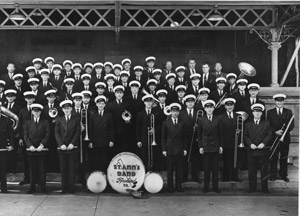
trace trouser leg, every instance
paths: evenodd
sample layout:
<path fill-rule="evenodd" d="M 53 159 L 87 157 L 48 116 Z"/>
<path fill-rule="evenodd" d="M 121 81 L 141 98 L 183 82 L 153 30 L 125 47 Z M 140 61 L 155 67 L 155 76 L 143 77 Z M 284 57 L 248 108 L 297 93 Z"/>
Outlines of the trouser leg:
<path fill-rule="evenodd" d="M 183 156 L 177 155 L 175 157 L 174 155 L 175 171 L 175 179 L 176 189 L 177 189 L 181 190 L 182 186 L 181 184 L 182 180 L 181 181 L 182 173 L 182 164 Z"/>
<path fill-rule="evenodd" d="M 75 178 L 76 162 L 76 158 L 77 154 L 69 154 L 67 159 L 68 169 L 68 189 L 69 193 L 74 193 L 75 191 Z"/>
<path fill-rule="evenodd" d="M 268 175 L 267 177 L 268 173 L 268 158 L 265 154 L 264 156 L 260 156 L 259 162 L 260 162 L 261 181 L 261 186 L 263 191 L 269 190 L 268 189 Z"/>
<path fill-rule="evenodd" d="M 203 160 L 204 176 L 204 189 L 208 189 L 209 187 L 210 178 L 210 174 L 209 153 L 204 153 L 203 156 Z"/>
<path fill-rule="evenodd" d="M 254 156 L 248 155 L 248 169 L 249 167 L 248 171 L 249 185 L 249 189 L 252 190 L 256 190 L 257 186 L 257 162 L 258 158 Z"/>
<path fill-rule="evenodd" d="M 167 181 L 168 189 L 171 190 L 173 189 L 173 156 L 167 156 Z"/>
<path fill-rule="evenodd" d="M 7 152 L 0 152 L 0 176 L 1 190 L 3 191 L 7 190 L 7 184 L 6 175 L 7 163 L 6 159 L 6 155 L 5 153 Z"/>
<path fill-rule="evenodd" d="M 212 168 L 212 179 L 213 189 L 216 190 L 218 189 L 218 166 L 219 162 L 218 155 L 219 157 L 218 153 L 213 153 L 211 156 L 211 161 L 210 161 Z"/>
<path fill-rule="evenodd" d="M 288 175 L 288 160 L 289 148 L 289 144 L 287 143 L 285 143 L 281 145 L 279 151 L 280 149 L 280 166 L 279 175 L 282 177 L 287 177 Z"/>
<path fill-rule="evenodd" d="M 60 162 L 61 178 L 62 189 L 63 191 L 67 191 L 68 183 L 68 169 L 67 158 L 67 154 L 65 153 L 61 153 L 59 154 Z"/>
<path fill-rule="evenodd" d="M 45 191 L 46 187 L 46 178 L 45 161 L 45 157 L 44 155 L 41 155 L 37 156 L 38 160 L 37 159 L 38 163 L 38 169 L 40 184 L 42 192 L 43 191 Z"/>

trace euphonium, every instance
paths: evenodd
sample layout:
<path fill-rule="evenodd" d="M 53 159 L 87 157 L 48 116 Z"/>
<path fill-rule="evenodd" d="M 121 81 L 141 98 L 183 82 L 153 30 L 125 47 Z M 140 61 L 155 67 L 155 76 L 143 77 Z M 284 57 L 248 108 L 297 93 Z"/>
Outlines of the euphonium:
<path fill-rule="evenodd" d="M 48 114 L 51 118 L 55 118 L 58 114 L 58 110 L 54 107 L 50 109 L 49 110 Z"/>
<path fill-rule="evenodd" d="M 16 130 L 18 126 L 19 120 L 18 116 L 6 108 L 2 106 L 1 107 L 1 102 L 0 105 L 0 114 L 10 119 L 13 123 L 13 125 L 12 126 L 14 130 Z"/>
<path fill-rule="evenodd" d="M 122 114 L 122 118 L 125 122 L 126 123 L 130 123 L 130 121 L 132 117 L 132 115 L 129 111 L 125 110 L 124 111 Z"/>

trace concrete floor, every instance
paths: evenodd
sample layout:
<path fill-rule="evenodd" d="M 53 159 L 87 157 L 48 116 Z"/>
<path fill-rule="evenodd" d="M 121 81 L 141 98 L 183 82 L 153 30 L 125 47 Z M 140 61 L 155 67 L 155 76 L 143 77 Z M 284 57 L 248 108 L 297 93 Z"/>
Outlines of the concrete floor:
<path fill-rule="evenodd" d="M 254 216 L 258 215 L 269 216 L 294 216 L 298 215 L 298 198 L 296 193 L 287 193 L 287 191 L 273 191 L 271 195 L 265 195 L 259 192 L 249 195 L 244 192 L 226 192 L 219 195 L 212 193 L 204 194 L 200 192 L 194 193 L 184 192 L 186 193 L 162 193 L 152 196 L 148 199 L 135 199 L 130 196 L 113 193 L 103 193 L 99 195 L 84 192 L 80 192 L 74 195 L 61 195 L 56 192 L 52 192 L 46 195 L 39 194 L 33 195 L 29 195 L 16 193 L 0 194 L 0 216 L 53 216 L 119 216 L 129 216 L 152 215 L 158 216 L 162 215 L 171 216 L 192 216 L 196 215 L 221 216 L 236 216 L 240 215 L 245 216 L 249 215 Z"/>

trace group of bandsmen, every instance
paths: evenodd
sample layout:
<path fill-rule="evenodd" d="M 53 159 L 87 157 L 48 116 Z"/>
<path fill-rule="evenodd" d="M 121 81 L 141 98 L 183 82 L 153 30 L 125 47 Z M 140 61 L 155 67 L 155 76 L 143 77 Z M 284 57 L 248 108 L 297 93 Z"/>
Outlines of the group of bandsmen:
<path fill-rule="evenodd" d="M 282 126 L 288 122 L 292 115 L 292 111 L 284 107 L 285 94 L 273 95 L 275 107 L 266 113 L 264 102 L 257 97 L 260 87 L 257 83 L 248 83 L 247 79 L 232 73 L 223 73 L 221 63 L 216 63 L 212 71 L 208 62 L 202 63 L 202 72 L 196 70 L 196 60 L 190 59 L 187 65 L 174 68 L 172 61 L 166 61 L 164 70 L 155 67 L 156 57 L 150 56 L 145 59 L 145 66 L 132 66 L 130 59 L 124 59 L 119 65 L 108 62 L 87 63 L 83 65 L 67 60 L 60 65 L 51 56 L 44 59 L 36 58 L 32 60 L 33 66 L 26 67 L 26 72 L 16 73 L 14 64 L 9 62 L 6 73 L 0 77 L 0 99 L 2 106 L 19 117 L 18 127 L 14 132 L 9 117 L 0 114 L 0 163 L 1 193 L 7 193 L 6 172 L 14 170 L 15 154 L 17 147 L 22 149 L 24 164 L 24 179 L 19 185 L 30 184 L 28 193 L 36 193 L 36 184 L 40 185 L 41 192 L 46 192 L 46 172 L 61 172 L 62 182 L 62 193 L 74 193 L 75 179 L 83 185 L 86 184 L 85 172 L 100 170 L 105 172 L 112 157 L 121 152 L 132 152 L 140 156 L 144 164 L 148 164 L 149 137 L 155 138 L 153 166 L 145 168 L 156 172 L 167 168 L 168 192 L 178 191 L 182 193 L 182 182 L 188 181 L 190 166 L 193 181 L 199 182 L 198 171 L 204 169 L 204 183 L 203 192 L 209 191 L 210 177 L 212 173 L 213 192 L 219 193 L 218 183 L 219 157 L 223 157 L 223 181 L 241 181 L 238 176 L 238 170 L 245 167 L 249 170 L 249 192 L 256 192 L 257 170 L 261 171 L 262 192 L 268 193 L 268 180 L 274 180 L 279 177 L 287 182 L 287 161 L 290 139 L 289 132 L 294 128 L 293 123 L 288 129 L 287 135 L 279 147 L 273 160 L 269 162 L 270 146 L 275 138 L 282 135 L 285 130 Z M 239 137 L 239 143 L 243 141 L 246 147 L 238 149 L 238 164 L 234 167 L 234 148 L 238 123 L 236 111 L 245 111 L 249 117 L 243 122 L 244 126 L 243 137 Z M 277 162 L 280 154 L 280 168 L 278 176 Z M 173 184 L 173 173 L 175 169 L 175 188 Z"/>

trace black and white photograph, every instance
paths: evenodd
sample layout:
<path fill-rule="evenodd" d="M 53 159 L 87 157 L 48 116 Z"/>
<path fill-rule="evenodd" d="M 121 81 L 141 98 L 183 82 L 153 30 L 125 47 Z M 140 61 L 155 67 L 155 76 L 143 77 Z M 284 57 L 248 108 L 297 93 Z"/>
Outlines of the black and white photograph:
<path fill-rule="evenodd" d="M 199 216 L 252 216 L 256 215 L 273 216 L 299 216 L 299 155 L 300 77 L 299 73 L 300 25 L 300 0 L 294 0 L 127 0 L 0 0 L 0 216 Z"/>

